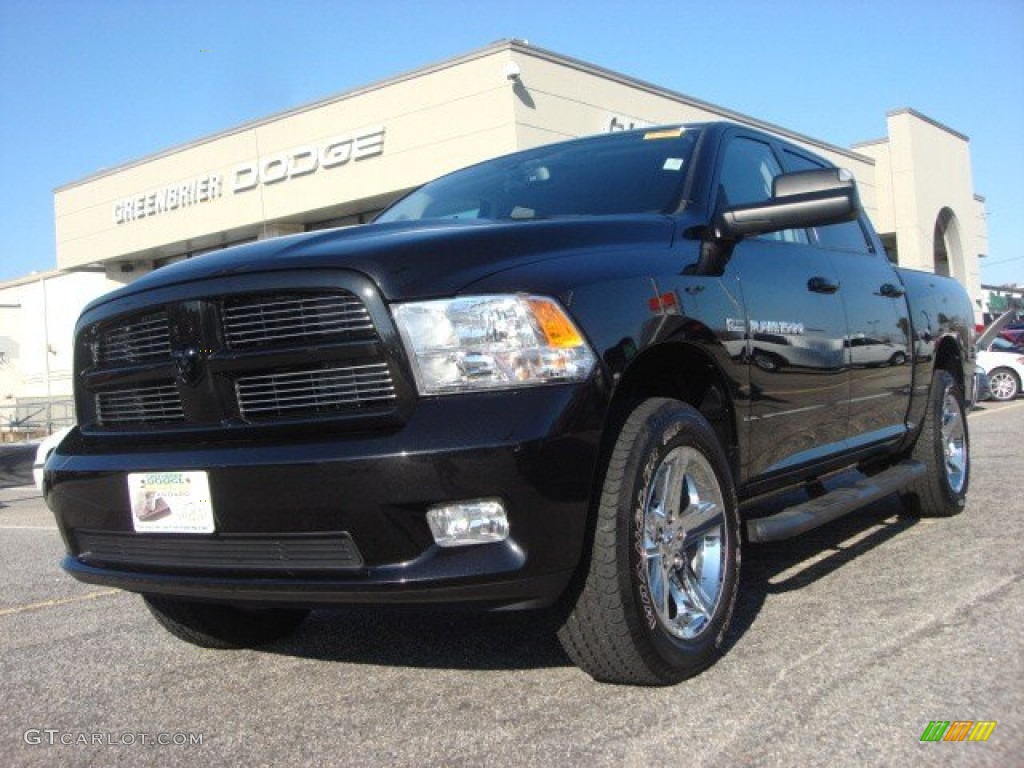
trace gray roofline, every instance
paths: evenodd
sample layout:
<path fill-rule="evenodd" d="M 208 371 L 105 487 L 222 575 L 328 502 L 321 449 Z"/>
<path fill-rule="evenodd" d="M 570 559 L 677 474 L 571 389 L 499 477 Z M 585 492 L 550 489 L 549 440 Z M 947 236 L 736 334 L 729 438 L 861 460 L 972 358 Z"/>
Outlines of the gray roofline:
<path fill-rule="evenodd" d="M 981 284 L 981 289 L 999 291 L 1024 295 L 1024 287 L 1017 284 L 1009 284 L 999 285 Z"/>
<path fill-rule="evenodd" d="M 33 272 L 27 275 L 21 277 L 13 278 L 7 281 L 0 282 L 0 290 L 8 289 L 40 282 L 52 279 L 69 273 L 67 270 L 54 269 L 41 272 Z"/>
<path fill-rule="evenodd" d="M 0 291 L 20 286 L 77 274 L 105 274 L 107 269 L 93 264 L 67 268 L 58 268 L 42 271 L 34 271 L 26 275 L 0 282 Z"/>
<path fill-rule="evenodd" d="M 912 108 L 906 107 L 887 111 L 887 117 L 891 117 L 906 114 L 913 116 L 958 138 L 966 142 L 971 141 L 968 136 L 955 130 L 932 118 Z"/>
<path fill-rule="evenodd" d="M 565 55 L 524 43 L 518 40 L 512 40 L 507 42 L 509 48 L 517 52 L 536 56 L 554 63 L 566 65 L 583 72 L 596 75 L 659 96 L 666 97 L 684 104 L 716 113 L 726 119 L 736 122 L 796 141 L 808 144 L 849 157 L 855 160 L 871 165 L 875 164 L 874 158 L 854 152 L 849 149 L 837 146 L 753 117 L 654 84 Z"/>
<path fill-rule="evenodd" d="M 873 146 L 889 143 L 890 139 L 886 137 L 885 137 L 857 142 L 851 145 L 851 148 L 855 148 Z"/>

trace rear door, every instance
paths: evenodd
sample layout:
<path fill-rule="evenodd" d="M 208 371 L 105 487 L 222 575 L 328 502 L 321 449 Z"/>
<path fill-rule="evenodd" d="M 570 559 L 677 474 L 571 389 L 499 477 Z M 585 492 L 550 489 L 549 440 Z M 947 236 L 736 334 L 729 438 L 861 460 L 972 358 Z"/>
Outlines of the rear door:
<path fill-rule="evenodd" d="M 848 333 L 845 343 L 846 355 L 845 365 L 850 369 L 850 402 L 847 435 L 851 448 L 903 436 L 910 401 L 911 383 L 910 323 L 904 287 L 880 244 L 869 236 L 870 226 L 861 218 L 855 221 L 809 229 L 808 234 L 814 246 L 830 259 L 838 276 L 839 289 L 836 296 L 841 299 Z M 787 172 L 825 168 L 825 163 L 786 145 L 782 153 Z"/>

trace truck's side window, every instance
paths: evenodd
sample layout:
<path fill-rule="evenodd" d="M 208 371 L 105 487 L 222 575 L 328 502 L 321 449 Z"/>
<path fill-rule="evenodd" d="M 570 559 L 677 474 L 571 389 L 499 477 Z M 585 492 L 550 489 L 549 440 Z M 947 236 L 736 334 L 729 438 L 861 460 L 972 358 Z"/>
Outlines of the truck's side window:
<path fill-rule="evenodd" d="M 871 252 L 871 247 L 858 220 L 821 227 L 812 228 L 817 242 L 824 247 L 859 252 Z M 787 166 L 790 171 L 817 170 L 827 166 L 795 153 L 784 150 Z"/>
<path fill-rule="evenodd" d="M 718 184 L 728 206 L 767 201 L 771 197 L 773 177 L 781 174 L 782 170 L 771 149 L 767 143 L 744 137 L 736 137 L 727 145 Z M 794 243 L 807 243 L 808 239 L 805 230 L 788 230 L 763 235 L 762 238 Z"/>

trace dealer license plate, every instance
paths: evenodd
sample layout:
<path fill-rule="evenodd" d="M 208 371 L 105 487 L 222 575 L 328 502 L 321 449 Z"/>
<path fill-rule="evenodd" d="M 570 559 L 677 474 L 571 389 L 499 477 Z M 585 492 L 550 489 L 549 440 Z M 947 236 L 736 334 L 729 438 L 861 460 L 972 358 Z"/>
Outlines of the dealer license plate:
<path fill-rule="evenodd" d="M 134 530 L 141 533 L 156 532 L 171 533 L 213 533 L 215 527 L 207 473 L 202 471 L 181 472 L 169 471 L 165 472 L 135 473 L 127 475 L 128 489 Z"/>

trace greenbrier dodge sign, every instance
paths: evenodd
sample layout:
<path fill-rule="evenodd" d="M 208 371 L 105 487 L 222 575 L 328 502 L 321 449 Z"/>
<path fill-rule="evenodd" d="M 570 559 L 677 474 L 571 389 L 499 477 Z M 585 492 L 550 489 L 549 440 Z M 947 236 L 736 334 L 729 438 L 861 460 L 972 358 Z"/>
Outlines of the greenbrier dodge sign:
<path fill-rule="evenodd" d="M 113 205 L 113 221 L 119 225 L 222 198 L 226 190 L 231 194 L 243 193 L 263 185 L 269 185 L 312 174 L 382 154 L 386 128 L 377 126 L 351 134 L 338 136 L 316 145 L 306 145 L 240 165 L 228 174 L 227 180 L 220 174 L 207 174 L 119 200 Z"/>

